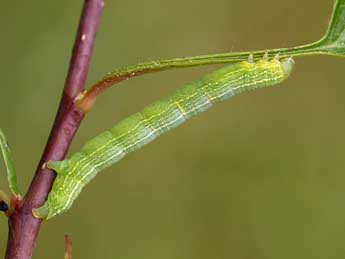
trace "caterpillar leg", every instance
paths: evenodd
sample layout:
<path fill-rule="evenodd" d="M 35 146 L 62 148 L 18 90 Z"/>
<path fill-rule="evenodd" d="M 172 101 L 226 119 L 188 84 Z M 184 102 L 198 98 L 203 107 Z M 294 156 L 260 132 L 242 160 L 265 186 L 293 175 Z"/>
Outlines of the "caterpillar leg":
<path fill-rule="evenodd" d="M 254 57 L 252 53 L 251 53 L 248 58 L 248 62 L 251 63 L 255 62 L 254 61 Z"/>
<path fill-rule="evenodd" d="M 49 161 L 47 162 L 47 166 L 48 168 L 53 170 L 58 174 L 63 174 L 65 172 L 68 165 L 68 164 L 67 160 L 62 160 L 64 161 Z"/>
<path fill-rule="evenodd" d="M 35 216 L 33 217 L 44 219 L 48 219 L 49 217 L 50 207 L 48 203 L 45 203 L 42 207 L 33 209 L 32 212 L 32 214 Z"/>

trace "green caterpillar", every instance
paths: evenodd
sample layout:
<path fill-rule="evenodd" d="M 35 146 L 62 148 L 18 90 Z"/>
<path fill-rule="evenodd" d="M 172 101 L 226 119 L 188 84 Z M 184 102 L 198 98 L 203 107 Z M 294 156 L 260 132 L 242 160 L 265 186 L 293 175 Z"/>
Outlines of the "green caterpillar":
<path fill-rule="evenodd" d="M 290 58 L 280 61 L 276 58 L 272 60 L 263 59 L 257 62 L 246 61 L 229 65 L 204 76 L 200 79 L 190 83 L 174 92 L 169 96 L 148 106 L 142 111 L 135 114 L 120 122 L 110 129 L 102 133 L 85 144 L 83 148 L 69 159 L 61 161 L 48 161 L 48 167 L 56 171 L 57 176 L 47 200 L 43 206 L 33 210 L 34 215 L 39 218 L 49 219 L 68 210 L 85 185 L 96 176 L 98 172 L 117 162 L 127 154 L 147 144 L 163 133 L 178 126 L 190 118 L 210 108 L 213 104 L 229 98 L 248 90 L 275 85 L 281 82 L 289 76 L 294 65 L 294 60 Z"/>

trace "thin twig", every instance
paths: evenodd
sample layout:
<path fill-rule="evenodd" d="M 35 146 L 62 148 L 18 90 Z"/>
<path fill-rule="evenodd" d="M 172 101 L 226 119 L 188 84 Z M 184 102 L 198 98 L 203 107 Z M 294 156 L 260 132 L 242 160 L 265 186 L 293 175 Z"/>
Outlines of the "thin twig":
<path fill-rule="evenodd" d="M 33 217 L 32 213 L 32 209 L 41 206 L 46 199 L 52 185 L 55 176 L 54 172 L 45 167 L 45 163 L 50 160 L 62 160 L 64 157 L 70 145 L 76 131 L 79 127 L 84 115 L 83 113 L 76 108 L 73 101 L 78 94 L 84 90 L 85 81 L 88 73 L 89 63 L 102 10 L 104 4 L 102 0 L 85 0 L 84 5 L 74 46 L 69 69 L 58 111 L 51 133 L 37 170 L 27 193 L 22 202 L 17 205 L 16 210 L 9 218 L 9 230 L 6 254 L 6 259 L 27 259 L 31 258 L 41 224 L 41 220 Z"/>
<path fill-rule="evenodd" d="M 112 86 L 130 78 L 152 73 L 173 69 L 218 64 L 225 64 L 248 60 L 248 57 L 251 56 L 253 60 L 259 60 L 264 57 L 269 58 L 273 58 L 279 56 L 280 58 L 284 58 L 318 54 L 321 55 L 335 55 L 319 48 L 318 41 L 316 43 L 289 48 L 282 48 L 276 49 L 239 52 L 235 52 L 188 57 L 153 61 L 144 62 L 134 65 L 114 70 L 113 72 L 109 73 L 100 80 L 94 84 L 86 91 L 80 94 L 77 98 L 76 104 L 80 110 L 87 112 L 92 108 L 98 96 L 100 96 L 104 91 Z"/>
<path fill-rule="evenodd" d="M 65 244 L 64 259 L 72 259 L 72 240 L 71 236 L 67 235 L 65 235 Z"/>

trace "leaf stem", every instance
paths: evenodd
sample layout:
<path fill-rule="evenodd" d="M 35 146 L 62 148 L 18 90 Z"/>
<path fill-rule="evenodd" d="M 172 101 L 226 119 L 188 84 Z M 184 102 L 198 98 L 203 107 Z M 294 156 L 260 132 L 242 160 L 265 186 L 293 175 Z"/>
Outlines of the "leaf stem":
<path fill-rule="evenodd" d="M 284 48 L 265 50 L 238 52 L 226 53 L 179 58 L 145 62 L 123 68 L 117 69 L 103 77 L 102 79 L 91 86 L 89 90 L 85 91 L 77 97 L 76 104 L 79 109 L 85 112 L 89 111 L 95 102 L 97 97 L 102 94 L 105 90 L 122 81 L 138 76 L 150 73 L 173 69 L 199 66 L 217 64 L 222 64 L 238 62 L 247 60 L 250 54 L 252 55 L 254 60 L 262 59 L 265 54 L 269 58 L 273 58 L 278 55 L 281 58 L 294 57 L 312 55 L 335 55 L 332 53 L 328 52 L 326 47 L 320 45 L 321 40 L 314 43 L 290 48 Z"/>

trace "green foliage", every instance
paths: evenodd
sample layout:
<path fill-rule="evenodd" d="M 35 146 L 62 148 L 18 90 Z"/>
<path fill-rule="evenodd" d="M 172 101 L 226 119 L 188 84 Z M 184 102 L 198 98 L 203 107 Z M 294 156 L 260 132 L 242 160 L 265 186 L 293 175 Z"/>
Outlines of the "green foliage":
<path fill-rule="evenodd" d="M 7 172 L 8 181 L 11 192 L 17 197 L 20 197 L 19 190 L 17 183 L 17 180 L 16 173 L 12 157 L 11 151 L 8 144 L 5 136 L 2 130 L 0 128 L 0 147 L 4 159 L 5 165 Z"/>
<path fill-rule="evenodd" d="M 345 0 L 337 0 L 335 5 L 329 27 L 328 31 L 325 35 L 319 42 L 315 43 L 315 47 L 323 52 L 327 54 L 334 55 L 345 56 Z"/>

